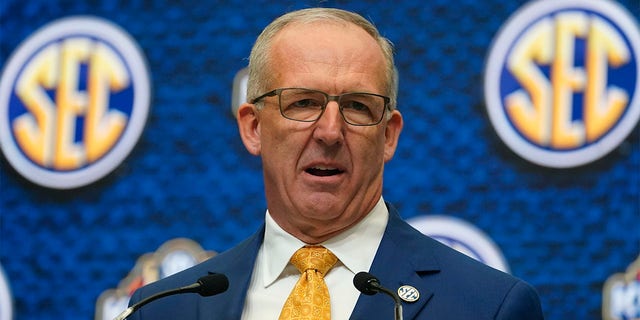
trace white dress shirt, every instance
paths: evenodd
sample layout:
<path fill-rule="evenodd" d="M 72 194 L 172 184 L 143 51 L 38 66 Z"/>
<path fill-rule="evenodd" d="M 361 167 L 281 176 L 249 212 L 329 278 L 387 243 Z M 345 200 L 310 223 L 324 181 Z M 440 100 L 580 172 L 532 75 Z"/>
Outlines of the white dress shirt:
<path fill-rule="evenodd" d="M 336 264 L 324 277 L 328 287 L 331 301 L 331 316 L 333 320 L 349 319 L 360 293 L 353 285 L 353 278 L 356 273 L 369 270 L 383 235 L 388 219 L 388 210 L 381 196 L 377 204 L 369 214 L 357 224 L 339 235 L 320 244 L 333 252 L 339 260 Z M 282 229 L 271 217 L 267 210 L 265 218 L 265 238 L 257 256 L 246 297 L 242 319 L 247 320 L 262 319 L 278 319 L 282 308 L 293 287 L 300 277 L 300 272 L 288 261 L 294 252 L 306 244 Z"/>

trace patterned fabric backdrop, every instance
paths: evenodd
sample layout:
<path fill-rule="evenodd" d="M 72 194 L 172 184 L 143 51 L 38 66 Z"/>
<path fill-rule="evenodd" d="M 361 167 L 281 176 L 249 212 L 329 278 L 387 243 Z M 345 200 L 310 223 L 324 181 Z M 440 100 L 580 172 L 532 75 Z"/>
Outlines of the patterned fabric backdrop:
<path fill-rule="evenodd" d="M 486 114 L 482 85 L 485 60 L 492 41 L 503 24 L 526 1 L 466 0 L 401 1 L 397 3 L 373 1 L 175 1 L 25 1 L 5 0 L 0 2 L 0 65 L 6 64 L 14 50 L 39 28 L 56 19 L 76 15 L 91 15 L 109 20 L 126 30 L 142 48 L 151 77 L 152 97 L 150 113 L 143 134 L 129 157 L 110 174 L 92 185 L 70 190 L 56 190 L 38 186 L 21 177 L 2 156 L 0 166 L 0 262 L 10 285 L 15 319 L 88 319 L 94 316 L 98 296 L 127 276 L 139 257 L 156 249 L 171 238 L 187 237 L 208 250 L 222 252 L 254 232 L 262 222 L 265 208 L 260 160 L 247 154 L 239 138 L 231 106 L 233 78 L 246 64 L 250 49 L 260 30 L 276 17 L 290 10 L 312 6 L 337 7 L 357 11 L 371 20 L 396 46 L 400 85 L 398 105 L 406 122 L 395 158 L 386 166 L 384 195 L 407 219 L 424 215 L 447 215 L 471 222 L 495 241 L 509 263 L 511 273 L 528 281 L 539 290 L 546 319 L 601 319 L 603 282 L 612 274 L 623 272 L 640 254 L 640 135 L 638 129 L 603 159 L 574 169 L 548 169 L 519 158 L 498 138 Z M 619 3 L 637 18 L 640 14 L 638 0 L 625 0 Z"/>

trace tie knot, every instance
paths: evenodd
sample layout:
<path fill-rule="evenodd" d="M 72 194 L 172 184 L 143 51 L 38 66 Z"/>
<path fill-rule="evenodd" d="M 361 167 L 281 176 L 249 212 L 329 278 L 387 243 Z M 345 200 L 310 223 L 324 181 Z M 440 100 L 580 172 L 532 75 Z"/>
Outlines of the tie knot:
<path fill-rule="evenodd" d="M 290 259 L 290 261 L 302 274 L 307 270 L 312 269 L 317 271 L 324 275 L 334 266 L 338 259 L 331 251 L 324 247 L 320 246 L 306 246 L 297 250 Z"/>

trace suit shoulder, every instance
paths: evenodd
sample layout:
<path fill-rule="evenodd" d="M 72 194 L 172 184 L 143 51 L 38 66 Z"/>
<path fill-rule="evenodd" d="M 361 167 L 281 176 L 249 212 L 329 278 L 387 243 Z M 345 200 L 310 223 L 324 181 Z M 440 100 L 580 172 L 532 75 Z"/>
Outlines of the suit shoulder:
<path fill-rule="evenodd" d="M 246 239 L 235 246 L 200 263 L 171 275 L 148 284 L 138 289 L 132 299 L 131 303 L 135 303 L 138 300 L 159 292 L 193 284 L 201 277 L 211 273 L 219 273 L 224 274 L 228 277 L 230 282 L 237 282 L 236 275 L 242 272 L 250 271 L 253 266 L 253 262 L 251 258 L 255 256 L 260 244 L 260 239 L 261 231 Z"/>
<path fill-rule="evenodd" d="M 542 319 L 541 305 L 538 294 L 534 287 L 525 281 L 508 273 L 493 268 L 431 238 L 422 241 L 429 242 L 440 267 L 439 276 L 446 280 L 447 286 L 457 287 L 458 297 L 470 304 L 477 303 L 487 306 L 494 305 L 497 309 L 496 319 Z"/>

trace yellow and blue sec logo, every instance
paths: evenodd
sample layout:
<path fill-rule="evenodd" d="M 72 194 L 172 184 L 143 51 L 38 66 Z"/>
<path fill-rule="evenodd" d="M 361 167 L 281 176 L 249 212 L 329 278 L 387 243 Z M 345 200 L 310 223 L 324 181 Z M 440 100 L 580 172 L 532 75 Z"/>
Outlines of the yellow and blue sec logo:
<path fill-rule="evenodd" d="M 7 160 L 18 173 L 36 184 L 50 188 L 65 189 L 80 187 L 91 183 L 110 173 L 126 158 L 137 142 L 143 130 L 148 115 L 150 100 L 150 80 L 145 60 L 134 40 L 122 29 L 110 22 L 96 17 L 78 16 L 57 20 L 45 26 L 26 39 L 17 49 L 6 64 L 0 79 L 0 145 Z"/>
<path fill-rule="evenodd" d="M 486 62 L 484 89 L 487 110 L 490 120 L 498 135 L 516 154 L 538 165 L 556 168 L 576 167 L 592 162 L 606 155 L 623 141 L 635 127 L 640 116 L 640 35 L 637 22 L 626 9 L 612 1 L 557 0 L 532 2 L 519 9 L 503 26 L 494 40 Z"/>

